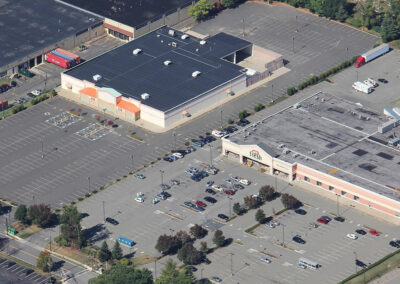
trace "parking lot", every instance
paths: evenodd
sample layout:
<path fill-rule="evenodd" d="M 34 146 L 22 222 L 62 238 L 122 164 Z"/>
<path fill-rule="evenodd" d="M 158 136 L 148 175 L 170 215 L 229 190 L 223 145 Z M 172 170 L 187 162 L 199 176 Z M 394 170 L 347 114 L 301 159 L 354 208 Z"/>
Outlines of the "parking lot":
<path fill-rule="evenodd" d="M 218 174 L 206 178 L 199 182 L 192 181 L 184 171 L 191 166 L 201 169 L 210 161 L 210 148 L 205 146 L 177 161 L 170 163 L 163 161 L 140 172 L 147 177 L 141 180 L 133 176 L 78 204 L 79 210 L 90 215 L 83 219 L 83 227 L 97 229 L 94 239 L 99 246 L 104 239 L 111 245 L 121 235 L 136 242 L 133 248 L 124 248 L 125 253 L 135 253 L 135 257 L 146 254 L 159 255 L 154 247 L 160 234 L 174 234 L 182 229 L 188 231 L 193 224 L 201 224 L 210 231 L 204 239 L 212 247 L 213 232 L 217 229 L 221 229 L 226 237 L 233 239 L 233 243 L 210 254 L 211 265 L 202 264 L 198 266 L 197 276 L 210 277 L 216 275 L 223 279 L 223 283 L 248 283 L 249 279 L 254 283 L 323 283 L 336 283 L 355 272 L 355 258 L 367 266 L 396 249 L 388 245 L 389 241 L 397 237 L 395 227 L 364 215 L 351 207 L 333 202 L 299 188 L 296 183 L 290 184 L 277 178 L 278 191 L 292 194 L 305 203 L 303 208 L 308 214 L 302 215 L 289 211 L 276 218 L 280 225 L 273 229 L 262 225 L 255 230 L 253 235 L 243 232 L 255 223 L 254 210 L 225 224 L 217 215 L 221 213 L 229 216 L 234 202 L 243 203 L 243 196 L 256 194 L 261 186 L 266 184 L 275 185 L 274 177 L 263 175 L 251 168 L 243 166 L 219 157 L 219 140 L 212 143 L 213 165 L 221 170 Z M 231 187 L 224 180 L 231 176 L 237 176 L 249 179 L 251 184 L 238 191 L 232 197 L 220 192 L 216 194 L 217 203 L 213 204 L 204 201 L 206 187 L 205 182 L 209 180 Z M 172 186 L 167 191 L 173 196 L 154 205 L 150 201 L 161 191 L 160 183 L 170 183 L 171 179 L 179 180 L 181 184 Z M 334 217 L 338 209 L 340 215 L 346 219 L 343 223 L 333 220 L 327 224 L 320 224 L 316 229 L 309 226 L 322 216 Z M 321 267 L 316 271 L 296 267 L 299 257 L 305 257 L 319 263 Z M 278 199 L 261 206 L 268 217 L 282 208 L 282 202 Z M 182 205 L 186 200 L 195 203 L 199 199 L 208 205 L 204 211 L 198 212 Z M 104 217 L 112 217 L 120 224 L 116 225 L 104 223 Z M 145 201 L 141 203 L 135 201 L 136 193 L 144 193 Z M 299 244 L 291 239 L 297 234 L 307 243 Z M 369 227 L 381 232 L 381 236 L 374 236 L 368 233 Z M 272 260 L 271 264 L 264 263 L 260 259 L 264 255 Z M 354 233 L 359 236 L 357 240 L 350 239 L 345 235 Z M 357 234 L 355 230 L 361 228 L 367 232 L 365 236 Z M 157 265 L 159 270 L 168 258 L 162 258 Z M 283 248 L 277 244 L 282 242 L 283 238 L 287 248 Z M 147 268 L 154 270 L 154 264 L 148 264 Z M 104 203 L 104 216 L 102 209 Z"/>
<path fill-rule="evenodd" d="M 17 264 L 15 262 L 9 261 L 3 258 L 0 258 L 0 283 L 24 283 L 22 284 L 34 283 L 40 284 L 41 283 L 47 283 L 48 278 L 41 275 L 36 274 L 32 269 L 28 269 Z"/>

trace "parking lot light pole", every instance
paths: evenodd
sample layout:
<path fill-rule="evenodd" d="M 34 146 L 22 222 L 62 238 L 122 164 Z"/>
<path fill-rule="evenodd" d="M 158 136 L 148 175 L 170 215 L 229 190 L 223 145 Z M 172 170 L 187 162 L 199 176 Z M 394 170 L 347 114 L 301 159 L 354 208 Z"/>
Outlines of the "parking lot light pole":
<path fill-rule="evenodd" d="M 295 37 L 293 35 L 292 40 L 292 50 L 294 54 L 294 41 Z"/>
<path fill-rule="evenodd" d="M 212 159 L 212 148 L 211 144 L 208 144 L 210 151 L 210 166 L 212 167 L 213 166 Z"/>
<path fill-rule="evenodd" d="M 232 217 L 231 210 L 232 210 L 231 205 L 231 199 L 228 195 L 229 205 L 229 217 L 231 218 Z"/>
<path fill-rule="evenodd" d="M 105 201 L 102 201 L 103 213 L 103 219 L 104 223 L 106 218 L 105 217 Z"/>
<path fill-rule="evenodd" d="M 357 254 L 358 253 L 354 252 L 353 253 L 355 257 L 355 273 L 357 273 Z"/>
<path fill-rule="evenodd" d="M 163 177 L 164 171 L 162 170 L 160 170 L 161 178 L 161 184 L 163 184 Z M 163 193 L 164 192 L 164 188 L 162 188 Z"/>
<path fill-rule="evenodd" d="M 231 268 L 231 276 L 233 276 L 234 275 L 233 270 L 233 257 L 234 253 L 230 253 L 230 258 L 231 256 L 230 260 Z"/>
<path fill-rule="evenodd" d="M 134 156 L 135 155 L 131 154 L 131 161 L 132 173 L 134 170 Z"/>
<path fill-rule="evenodd" d="M 91 182 L 90 184 L 91 179 L 89 175 L 88 177 L 88 184 L 89 194 L 91 191 Z"/>
<path fill-rule="evenodd" d="M 243 17 L 242 21 L 243 25 L 243 37 L 245 37 L 245 20 Z"/>
<path fill-rule="evenodd" d="M 44 159 L 44 150 L 43 139 L 40 140 L 41 144 L 41 158 Z"/>
<path fill-rule="evenodd" d="M 173 132 L 174 142 L 173 150 L 176 150 L 176 134 L 177 136 L 176 132 Z"/>
<path fill-rule="evenodd" d="M 358 81 L 358 71 L 356 69 L 356 81 Z"/>
<path fill-rule="evenodd" d="M 298 32 L 298 17 L 296 14 L 296 32 Z"/>
<path fill-rule="evenodd" d="M 221 119 L 220 117 L 221 121 L 221 130 L 223 126 L 223 110 L 221 109 L 220 113 L 221 115 Z"/>
<path fill-rule="evenodd" d="M 201 268 L 200 273 L 201 278 L 199 279 L 202 280 L 203 278 L 203 272 L 204 268 Z"/>
<path fill-rule="evenodd" d="M 339 211 L 339 199 L 340 195 L 338 194 L 336 194 L 337 198 L 337 216 L 340 216 Z"/>
<path fill-rule="evenodd" d="M 284 235 L 284 229 L 285 225 L 284 224 L 280 224 L 282 225 L 282 242 L 283 246 L 285 242 Z"/>

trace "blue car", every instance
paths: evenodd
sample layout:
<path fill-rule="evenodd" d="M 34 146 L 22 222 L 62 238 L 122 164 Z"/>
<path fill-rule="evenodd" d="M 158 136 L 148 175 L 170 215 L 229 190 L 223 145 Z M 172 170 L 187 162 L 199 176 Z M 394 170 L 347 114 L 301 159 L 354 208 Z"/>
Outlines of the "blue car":
<path fill-rule="evenodd" d="M 168 157 L 170 158 L 169 159 L 173 161 L 179 160 L 178 159 L 178 157 L 177 157 L 173 155 L 172 155 Z"/>
<path fill-rule="evenodd" d="M 134 176 L 137 178 L 141 179 L 145 179 L 145 176 L 144 175 L 139 173 L 135 173 Z"/>
<path fill-rule="evenodd" d="M 194 145 L 199 147 L 203 147 L 205 143 L 203 142 L 205 141 L 200 140 L 192 143 L 194 144 Z"/>

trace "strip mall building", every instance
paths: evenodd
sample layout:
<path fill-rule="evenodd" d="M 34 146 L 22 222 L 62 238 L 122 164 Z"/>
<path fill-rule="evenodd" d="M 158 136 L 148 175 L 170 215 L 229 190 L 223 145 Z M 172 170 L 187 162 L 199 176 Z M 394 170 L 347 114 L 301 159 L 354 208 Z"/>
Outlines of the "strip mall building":
<path fill-rule="evenodd" d="M 364 109 L 352 103 L 342 101 L 335 97 L 327 94 L 320 94 L 302 102 L 302 103 L 284 110 L 252 125 L 240 132 L 222 139 L 222 154 L 242 164 L 255 167 L 268 174 L 275 174 L 285 179 L 289 182 L 296 181 L 312 185 L 317 191 L 321 190 L 336 196 L 377 211 L 396 217 L 400 220 L 400 178 L 398 174 L 400 170 L 399 150 L 394 147 L 387 147 L 379 142 L 379 138 L 373 136 L 381 122 L 387 118 L 379 116 L 372 117 L 372 111 Z M 360 118 L 359 113 L 369 113 L 371 117 Z M 349 116 L 343 116 L 348 110 Z M 344 111 L 340 116 L 337 111 Z M 348 124 L 342 124 L 346 120 Z"/>

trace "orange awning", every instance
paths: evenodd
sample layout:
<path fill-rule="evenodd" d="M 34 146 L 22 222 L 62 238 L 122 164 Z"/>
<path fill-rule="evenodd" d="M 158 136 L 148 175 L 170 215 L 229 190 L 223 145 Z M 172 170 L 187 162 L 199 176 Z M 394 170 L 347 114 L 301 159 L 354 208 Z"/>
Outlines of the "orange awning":
<path fill-rule="evenodd" d="M 117 103 L 117 106 L 130 112 L 136 114 L 140 112 L 140 109 L 134 104 L 127 101 L 121 100 Z"/>
<path fill-rule="evenodd" d="M 95 88 L 87 87 L 88 88 L 81 89 L 80 92 L 81 93 L 89 96 L 95 98 L 97 98 L 97 90 Z"/>

